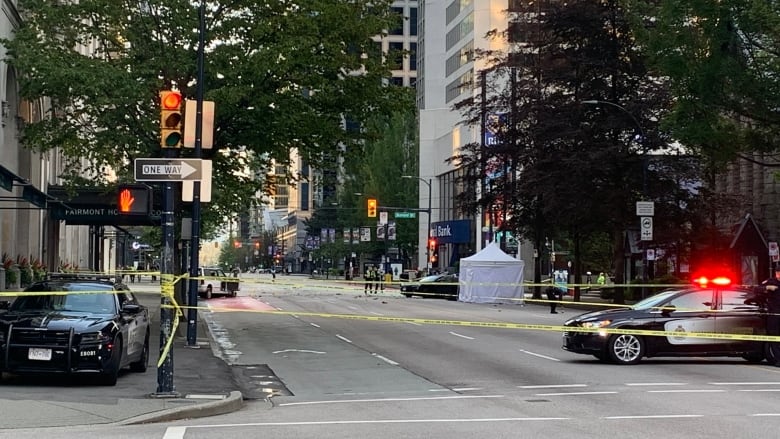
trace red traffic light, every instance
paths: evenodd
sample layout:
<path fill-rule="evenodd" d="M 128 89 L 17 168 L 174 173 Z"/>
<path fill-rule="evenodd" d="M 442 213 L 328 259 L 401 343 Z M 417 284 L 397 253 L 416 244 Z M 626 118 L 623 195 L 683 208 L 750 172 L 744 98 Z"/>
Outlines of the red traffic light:
<path fill-rule="evenodd" d="M 183 109 L 182 111 L 183 99 L 181 93 L 173 90 L 167 90 L 159 92 L 161 109 L 160 118 L 161 142 L 161 147 L 166 148 L 180 148 L 183 137 Z"/>
<path fill-rule="evenodd" d="M 431 238 L 430 240 L 429 238 L 428 244 L 430 249 L 435 249 L 437 245 L 436 240 L 436 239 Z"/>

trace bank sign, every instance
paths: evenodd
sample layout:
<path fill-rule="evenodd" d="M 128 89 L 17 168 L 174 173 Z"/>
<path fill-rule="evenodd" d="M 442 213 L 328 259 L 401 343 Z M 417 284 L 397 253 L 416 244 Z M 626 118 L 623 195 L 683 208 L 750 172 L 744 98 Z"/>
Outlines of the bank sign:
<path fill-rule="evenodd" d="M 457 243 L 467 243 L 471 241 L 471 220 L 455 220 L 451 221 L 436 222 L 431 224 L 431 238 L 435 238 L 438 244 Z"/>

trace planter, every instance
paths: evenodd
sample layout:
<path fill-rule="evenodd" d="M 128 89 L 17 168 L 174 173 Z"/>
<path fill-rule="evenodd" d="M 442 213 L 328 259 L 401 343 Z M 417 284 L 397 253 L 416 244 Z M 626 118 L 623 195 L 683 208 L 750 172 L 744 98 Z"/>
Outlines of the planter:
<path fill-rule="evenodd" d="M 6 289 L 11 290 L 20 289 L 20 271 L 18 267 L 14 265 L 6 269 L 5 275 L 6 285 Z"/>

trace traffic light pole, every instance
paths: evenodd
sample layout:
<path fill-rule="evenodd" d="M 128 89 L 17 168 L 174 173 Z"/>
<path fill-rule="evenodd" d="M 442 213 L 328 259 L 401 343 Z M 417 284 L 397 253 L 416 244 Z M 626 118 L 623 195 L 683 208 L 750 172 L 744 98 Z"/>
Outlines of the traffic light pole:
<path fill-rule="evenodd" d="M 190 276 L 188 296 L 187 335 L 187 347 L 197 347 L 197 314 L 199 263 L 199 259 L 201 211 L 201 181 L 193 181 L 192 229 L 192 235 L 190 251 Z M 205 30 L 205 0 L 201 0 L 199 11 L 199 37 L 197 66 L 196 119 L 194 157 L 199 160 L 202 156 L 203 111 L 204 89 L 204 52 Z"/>
<path fill-rule="evenodd" d="M 174 287 L 173 281 L 174 267 L 174 193 L 173 182 L 163 182 L 162 201 L 163 207 L 161 217 L 163 246 L 161 258 L 161 290 L 162 288 L 160 315 L 160 355 L 165 354 L 161 367 L 158 367 L 158 385 L 155 396 L 164 397 L 171 397 L 176 396 L 173 380 L 173 350 L 169 349 L 166 354 L 165 345 L 172 335 L 173 325 L 173 311 L 170 299 L 173 293 Z M 163 155 L 167 158 L 176 156 L 176 149 L 170 148 L 163 148 Z"/>

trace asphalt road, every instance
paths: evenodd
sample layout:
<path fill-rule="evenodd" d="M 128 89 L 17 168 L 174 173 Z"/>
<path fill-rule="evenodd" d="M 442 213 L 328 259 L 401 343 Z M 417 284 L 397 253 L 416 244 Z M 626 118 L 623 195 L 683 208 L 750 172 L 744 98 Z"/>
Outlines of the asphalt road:
<path fill-rule="evenodd" d="M 560 332 L 510 328 L 518 325 L 558 325 L 580 311 L 564 308 L 562 314 L 549 314 L 549 308 L 537 305 L 488 305 L 403 297 L 395 290 L 365 297 L 360 286 L 329 284 L 293 276 L 278 276 L 273 284 L 269 275 L 248 276 L 238 299 L 216 299 L 200 304 L 212 308 L 202 313 L 231 368 L 245 370 L 244 393 L 260 395 L 268 383 L 282 383 L 284 391 L 276 390 L 270 406 L 259 398 L 240 411 L 216 417 L 162 424 L 107 429 L 102 427 L 47 431 L 47 437 L 71 438 L 110 433 L 111 437 L 200 438 L 277 438 L 417 438 L 490 437 L 599 438 L 607 436 L 645 438 L 767 437 L 780 430 L 780 368 L 750 364 L 737 358 L 649 359 L 636 366 L 607 365 L 590 357 L 562 351 Z M 40 437 L 40 432 L 15 431 L 15 437 Z M 484 322 L 482 328 L 467 322 Z"/>

